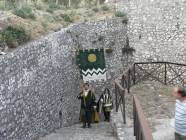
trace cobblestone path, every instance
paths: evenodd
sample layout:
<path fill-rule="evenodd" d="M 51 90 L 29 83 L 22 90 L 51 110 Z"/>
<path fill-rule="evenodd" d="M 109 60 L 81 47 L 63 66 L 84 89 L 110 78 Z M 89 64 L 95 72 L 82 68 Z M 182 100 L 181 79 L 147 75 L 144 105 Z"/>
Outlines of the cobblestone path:
<path fill-rule="evenodd" d="M 98 124 L 94 124 L 93 123 L 92 128 L 88 128 L 84 129 L 80 127 L 82 126 L 79 124 L 69 127 L 61 128 L 63 129 L 56 130 L 56 132 L 48 135 L 39 139 L 40 140 L 117 140 L 117 138 L 113 135 L 113 131 L 110 125 L 110 123 L 105 123 L 103 122 Z"/>

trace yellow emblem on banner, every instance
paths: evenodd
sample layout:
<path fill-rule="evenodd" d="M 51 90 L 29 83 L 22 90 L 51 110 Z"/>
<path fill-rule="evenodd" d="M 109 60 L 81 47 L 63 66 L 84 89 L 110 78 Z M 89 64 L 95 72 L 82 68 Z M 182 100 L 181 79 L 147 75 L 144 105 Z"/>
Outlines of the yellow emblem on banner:
<path fill-rule="evenodd" d="M 97 58 L 95 54 L 89 54 L 88 57 L 88 61 L 94 63 L 92 62 L 96 62 Z"/>

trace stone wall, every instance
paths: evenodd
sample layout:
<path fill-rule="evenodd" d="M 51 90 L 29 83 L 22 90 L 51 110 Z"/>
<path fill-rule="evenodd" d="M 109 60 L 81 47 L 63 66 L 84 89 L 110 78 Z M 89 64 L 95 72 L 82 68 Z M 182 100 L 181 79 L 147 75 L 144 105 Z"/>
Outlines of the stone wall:
<path fill-rule="evenodd" d="M 184 63 L 186 62 L 186 2 L 183 0 L 126 0 L 118 4 L 118 8 L 122 9 L 126 12 L 129 19 L 128 29 L 128 33 L 130 40 L 130 46 L 136 49 L 135 61 L 168 61 Z"/>
<path fill-rule="evenodd" d="M 6 55 L 0 57 L 0 134 L 0 140 L 31 140 L 51 132 L 61 127 L 70 125 L 78 121 L 79 117 L 79 102 L 76 98 L 78 93 L 80 90 L 80 77 L 79 70 L 75 62 L 75 50 L 78 48 L 107 48 L 112 40 L 113 42 L 111 46 L 113 49 L 113 53 L 109 54 L 105 54 L 107 69 L 108 70 L 107 75 L 108 81 L 104 82 L 98 82 L 90 84 L 95 89 L 97 96 L 104 87 L 108 86 L 111 88 L 113 79 L 123 70 L 122 57 L 121 49 L 125 43 L 126 33 L 126 26 L 122 23 L 122 19 L 117 18 L 115 19 L 107 19 L 102 21 L 78 24 L 68 28 L 52 34 L 37 41 L 32 42 Z M 98 42 L 100 36 L 104 39 Z"/>
<path fill-rule="evenodd" d="M 72 65 L 72 54 L 71 50 L 73 46 L 72 41 L 69 35 L 63 31 L 55 33 L 40 40 L 31 43 L 7 55 L 0 58 L 0 106 L 0 139 L 5 140 L 27 140 L 32 139 L 42 134 L 45 134 L 55 129 L 72 123 L 78 120 L 72 115 L 77 115 L 79 111 L 78 110 L 76 98 L 75 94 L 79 86 L 78 79 L 79 81 L 79 74 L 75 65 Z M 73 104 L 68 102 L 73 100 Z"/>
<path fill-rule="evenodd" d="M 84 49 L 99 48 L 103 48 L 107 49 L 108 48 L 113 48 L 113 53 L 109 54 L 105 52 L 105 56 L 107 75 L 107 81 L 105 82 L 92 82 L 90 83 L 98 98 L 99 95 L 102 94 L 106 86 L 112 90 L 113 84 L 113 80 L 121 73 L 126 66 L 127 63 L 130 59 L 127 60 L 123 55 L 122 52 L 122 48 L 125 46 L 126 42 L 126 36 L 127 30 L 126 26 L 123 22 L 122 24 L 123 19 L 121 18 L 115 18 L 111 20 L 108 20 L 108 19 L 100 21 L 95 24 L 95 22 L 90 22 L 82 25 L 82 24 L 76 25 L 78 26 L 73 26 L 69 31 L 70 35 L 71 34 L 77 49 Z"/>

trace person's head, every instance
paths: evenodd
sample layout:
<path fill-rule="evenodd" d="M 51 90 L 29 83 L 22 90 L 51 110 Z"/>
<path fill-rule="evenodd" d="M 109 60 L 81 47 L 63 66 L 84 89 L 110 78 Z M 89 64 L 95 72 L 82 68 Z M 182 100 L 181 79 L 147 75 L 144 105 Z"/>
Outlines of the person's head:
<path fill-rule="evenodd" d="M 89 83 L 87 82 L 85 83 L 84 84 L 84 89 L 87 90 L 89 89 Z"/>
<path fill-rule="evenodd" d="M 110 92 L 108 88 L 105 88 L 104 93 L 105 94 L 106 94 L 110 95 Z"/>
<path fill-rule="evenodd" d="M 175 87 L 173 91 L 173 94 L 176 99 L 181 100 L 186 99 L 186 90 L 183 88 L 179 87 Z"/>

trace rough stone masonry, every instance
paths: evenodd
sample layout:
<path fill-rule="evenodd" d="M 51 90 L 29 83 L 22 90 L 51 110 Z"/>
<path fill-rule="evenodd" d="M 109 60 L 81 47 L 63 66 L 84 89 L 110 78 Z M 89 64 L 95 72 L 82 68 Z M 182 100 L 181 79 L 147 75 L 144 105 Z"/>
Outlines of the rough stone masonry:
<path fill-rule="evenodd" d="M 125 0 L 120 2 L 120 4 L 118 4 L 118 8 L 123 10 L 127 15 L 129 20 L 128 29 L 128 34 L 130 42 L 130 46 L 136 49 L 135 57 L 135 61 L 168 61 L 175 62 L 186 63 L 186 0 Z"/>
<path fill-rule="evenodd" d="M 0 140 L 32 140 L 49 133 L 61 127 L 71 125 L 78 121 L 79 113 L 79 102 L 76 98 L 78 93 L 80 90 L 80 82 L 81 82 L 78 68 L 76 64 L 75 50 L 78 48 L 86 49 L 93 48 L 105 48 L 109 47 L 113 49 L 113 52 L 109 54 L 105 54 L 107 69 L 107 77 L 108 81 L 102 82 L 92 83 L 92 85 L 95 89 L 96 94 L 99 95 L 105 86 L 112 87 L 112 80 L 123 70 L 122 55 L 122 48 L 126 42 L 126 25 L 122 23 L 122 18 L 115 18 L 113 19 L 108 19 L 96 22 L 82 23 L 57 32 L 21 47 L 14 51 L 6 55 L 0 57 Z"/>
<path fill-rule="evenodd" d="M 91 83 L 95 90 L 96 94 L 99 95 L 105 86 L 112 87 L 112 79 L 115 79 L 124 69 L 129 60 L 122 53 L 122 48 L 126 46 L 126 38 L 129 37 L 129 41 L 130 47 L 136 48 L 135 61 L 168 61 L 185 63 L 186 59 L 186 4 L 185 0 L 126 0 L 117 5 L 126 12 L 129 20 L 128 25 L 124 24 L 123 19 L 121 18 L 108 19 L 96 22 L 81 23 L 62 30 L 45 37 L 37 41 L 32 42 L 16 50 L 9 54 L 0 57 L 0 140 L 31 140 L 51 132 L 58 128 L 72 124 L 78 121 L 79 107 L 79 101 L 76 100 L 80 85 L 80 77 L 78 68 L 76 63 L 74 49 L 103 48 L 110 48 L 114 51 L 111 53 L 105 53 L 107 72 L 107 77 L 108 81 L 104 82 Z"/>

